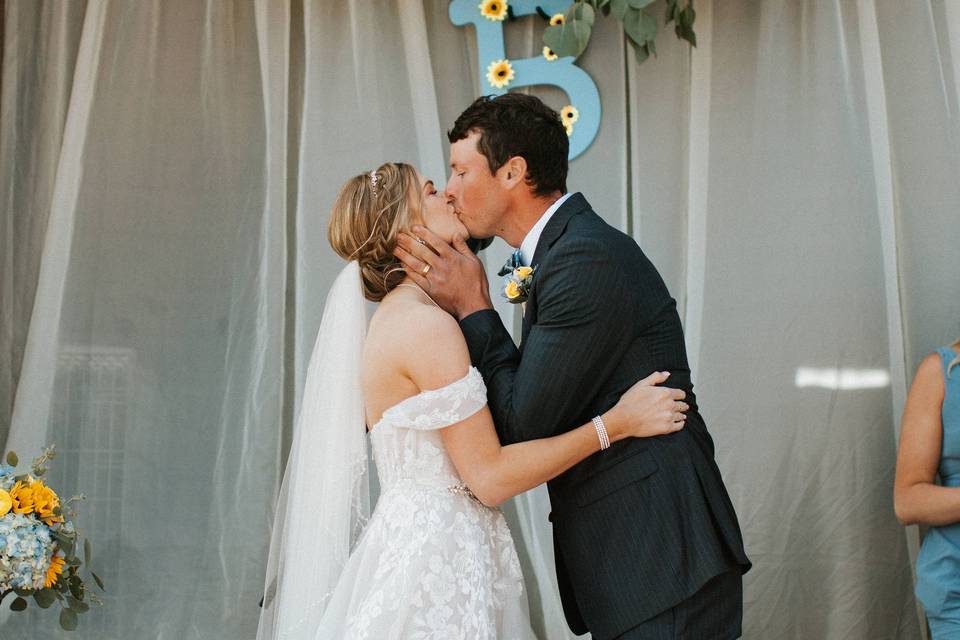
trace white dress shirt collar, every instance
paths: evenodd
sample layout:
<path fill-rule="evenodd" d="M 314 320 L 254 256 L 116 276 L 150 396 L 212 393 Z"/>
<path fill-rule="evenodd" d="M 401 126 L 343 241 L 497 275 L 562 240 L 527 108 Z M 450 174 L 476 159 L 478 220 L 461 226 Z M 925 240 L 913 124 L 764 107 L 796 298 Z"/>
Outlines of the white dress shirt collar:
<path fill-rule="evenodd" d="M 543 230 L 550 219 L 562 205 L 572 194 L 568 192 L 559 198 L 546 210 L 524 238 L 520 246 L 521 258 L 523 265 L 530 266 Z"/>

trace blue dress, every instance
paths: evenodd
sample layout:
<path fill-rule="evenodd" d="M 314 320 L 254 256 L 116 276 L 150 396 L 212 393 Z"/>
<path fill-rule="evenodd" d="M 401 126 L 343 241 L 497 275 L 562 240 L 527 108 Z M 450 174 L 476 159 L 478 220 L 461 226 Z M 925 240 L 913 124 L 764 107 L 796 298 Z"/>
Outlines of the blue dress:
<path fill-rule="evenodd" d="M 947 526 L 931 527 L 924 538 L 917 562 L 917 579 L 916 594 L 926 612 L 934 640 L 960 637 L 960 522 Z M 960 487 L 960 364 L 956 365 L 948 376 L 948 364 L 958 356 L 949 346 L 938 349 L 943 371 L 945 392 L 942 407 L 942 445 L 939 472 L 942 485 L 948 487 Z"/>

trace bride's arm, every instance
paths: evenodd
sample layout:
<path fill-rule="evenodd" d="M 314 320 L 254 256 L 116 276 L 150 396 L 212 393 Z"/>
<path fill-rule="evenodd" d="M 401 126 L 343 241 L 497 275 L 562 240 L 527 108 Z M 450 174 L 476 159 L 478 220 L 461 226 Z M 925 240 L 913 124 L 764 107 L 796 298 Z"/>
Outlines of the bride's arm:
<path fill-rule="evenodd" d="M 499 442 L 489 408 L 485 408 L 461 422 L 443 429 L 441 433 L 445 446 L 463 481 L 485 505 L 495 506 L 560 474 L 600 449 L 600 441 L 593 423 L 589 422 L 561 435 L 503 446 Z M 423 315 L 417 334 L 421 337 L 407 344 L 407 373 L 420 389 L 440 388 L 462 377 L 470 366 L 469 354 L 459 327 L 451 317 L 435 312 Z M 602 415 L 611 443 L 632 436 L 639 437 L 659 435 L 679 430 L 683 425 L 683 421 L 675 422 L 678 410 L 686 410 L 687 405 L 681 402 L 683 391 L 654 385 L 666 379 L 665 375 L 657 373 L 638 383 L 625 393 L 618 404 Z"/>

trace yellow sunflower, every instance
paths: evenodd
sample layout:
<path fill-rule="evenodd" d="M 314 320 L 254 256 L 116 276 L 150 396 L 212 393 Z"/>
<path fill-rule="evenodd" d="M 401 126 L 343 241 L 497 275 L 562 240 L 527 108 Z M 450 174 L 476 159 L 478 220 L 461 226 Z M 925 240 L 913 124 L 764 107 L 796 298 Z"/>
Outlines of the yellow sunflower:
<path fill-rule="evenodd" d="M 563 13 L 559 13 L 552 16 L 549 23 L 552 26 L 562 25 L 565 24 L 565 16 Z"/>
<path fill-rule="evenodd" d="M 579 118 L 579 112 L 573 105 L 567 105 L 561 109 L 561 116 L 564 126 L 571 126 L 577 122 Z"/>
<path fill-rule="evenodd" d="M 58 495 L 40 480 L 37 480 L 32 483 L 31 488 L 33 495 L 34 509 L 39 516 L 48 526 L 63 521 L 62 516 L 56 515 L 53 510 L 60 506 Z"/>
<path fill-rule="evenodd" d="M 488 82 L 491 86 L 499 89 L 508 85 L 515 77 L 513 67 L 507 59 L 492 61 L 487 70 L 487 78 Z"/>
<path fill-rule="evenodd" d="M 12 503 L 12 508 L 15 513 L 27 515 L 34 512 L 34 495 L 30 485 L 26 484 L 22 481 L 17 481 L 11 490 L 10 495 Z"/>
<path fill-rule="evenodd" d="M 12 507 L 12 499 L 10 495 L 7 491 L 0 489 L 0 516 L 6 515 Z"/>
<path fill-rule="evenodd" d="M 508 2 L 505 0 L 485 0 L 478 6 L 483 16 L 492 21 L 502 21 L 506 18 L 508 10 Z"/>
<path fill-rule="evenodd" d="M 55 584 L 59 575 L 62 574 L 65 563 L 64 558 L 56 554 L 51 558 L 51 562 L 47 571 L 44 586 L 44 588 L 49 588 Z"/>
<path fill-rule="evenodd" d="M 547 46 L 543 46 L 543 56 L 546 60 L 550 61 L 554 61 L 558 59 L 558 56 Z"/>

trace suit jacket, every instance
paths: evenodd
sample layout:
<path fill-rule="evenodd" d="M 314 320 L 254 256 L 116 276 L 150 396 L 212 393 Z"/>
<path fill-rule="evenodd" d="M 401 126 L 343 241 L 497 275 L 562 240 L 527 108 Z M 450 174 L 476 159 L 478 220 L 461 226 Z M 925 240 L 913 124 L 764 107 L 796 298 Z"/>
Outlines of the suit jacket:
<path fill-rule="evenodd" d="M 613 637 L 692 596 L 708 579 L 737 566 L 744 573 L 751 565 L 745 554 L 737 518 L 714 459 L 714 445 L 698 409 L 691 382 L 682 329 L 676 307 L 659 274 L 633 239 L 603 222 L 579 192 L 568 199 L 545 226 L 532 262 L 536 269 L 526 307 L 519 350 L 493 310 L 477 312 L 460 321 L 473 361 L 487 384 L 489 405 L 503 445 L 556 435 L 581 425 L 612 407 L 631 385 L 657 370 L 671 371 L 667 385 L 685 390 L 690 409 L 684 430 L 659 437 L 622 440 L 590 457 L 549 482 L 557 573 L 563 606 L 569 626 L 576 633 L 592 632 L 596 638 Z"/>

